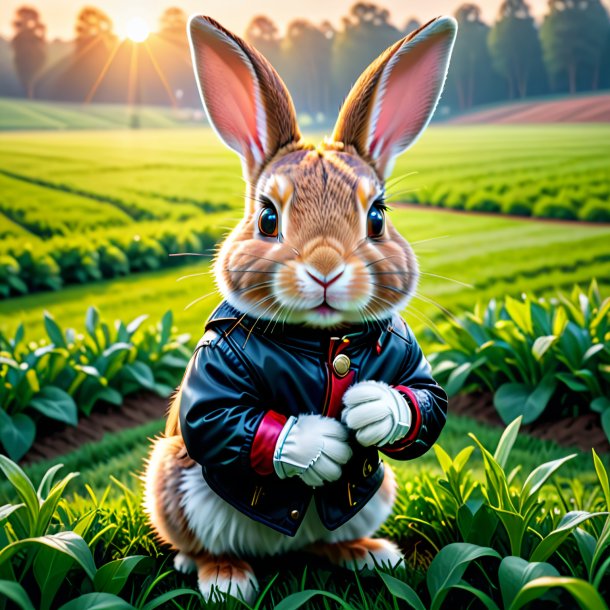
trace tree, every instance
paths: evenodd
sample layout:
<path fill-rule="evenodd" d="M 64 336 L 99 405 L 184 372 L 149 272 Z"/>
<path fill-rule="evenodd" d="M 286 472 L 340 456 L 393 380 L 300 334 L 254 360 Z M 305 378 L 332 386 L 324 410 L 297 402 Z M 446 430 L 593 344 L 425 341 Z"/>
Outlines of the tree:
<path fill-rule="evenodd" d="M 505 78 L 508 84 L 510 99 L 517 95 L 522 98 L 527 95 L 529 81 L 533 74 L 540 73 L 542 53 L 537 28 L 531 15 L 529 7 L 525 0 L 504 0 L 500 7 L 498 18 L 488 35 L 488 44 L 494 69 Z"/>
<path fill-rule="evenodd" d="M 160 17 L 159 26 L 159 35 L 174 42 L 186 45 L 187 37 L 186 31 L 188 18 L 186 13 L 180 8 L 176 7 L 170 7 L 165 10 Z"/>
<path fill-rule="evenodd" d="M 13 25 L 15 32 L 12 42 L 14 54 L 14 61 L 16 72 L 28 98 L 32 98 L 34 93 L 34 79 L 46 62 L 46 55 L 45 26 L 41 23 L 38 11 L 33 8 L 25 6 L 17 9 Z"/>
<path fill-rule="evenodd" d="M 95 7 L 85 7 L 78 13 L 75 29 L 76 36 L 75 41 L 77 54 L 85 51 L 93 47 L 104 47 L 109 50 L 117 40 L 113 32 L 113 25 L 111 20 L 106 13 Z"/>
<path fill-rule="evenodd" d="M 391 24 L 389 18 L 389 12 L 372 3 L 359 2 L 351 7 L 348 17 L 343 18 L 343 29 L 337 33 L 333 47 L 333 79 L 340 97 L 337 102 L 347 94 L 352 85 L 368 65 L 372 61 L 389 46 L 399 40 L 402 36 L 401 31 Z"/>
<path fill-rule="evenodd" d="M 410 17 L 412 18 L 408 19 L 402 32 L 404 36 L 409 34 L 418 29 L 422 25 L 420 21 L 414 17 Z"/>
<path fill-rule="evenodd" d="M 283 69 L 282 62 L 281 43 L 282 41 L 276 24 L 269 18 L 265 16 L 256 16 L 250 22 L 246 30 L 245 39 L 267 58 L 278 71 L 281 75 Z"/>
<path fill-rule="evenodd" d="M 451 66 L 449 73 L 449 82 L 457 95 L 457 99 L 460 109 L 469 108 L 475 104 L 490 101 L 498 96 L 494 73 L 487 45 L 487 38 L 490 27 L 481 20 L 481 9 L 475 4 L 463 4 L 457 9 L 455 16 L 459 25 L 459 31 L 453 51 Z"/>
<path fill-rule="evenodd" d="M 314 117 L 320 114 L 326 114 L 330 111 L 332 78 L 330 62 L 334 32 L 332 27 L 327 21 L 318 28 L 306 20 L 300 19 L 292 22 L 288 26 L 282 46 L 285 76 L 287 84 L 292 94 L 297 110 L 305 112 Z"/>
<path fill-rule="evenodd" d="M 94 94 L 96 99 L 104 98 L 101 93 L 104 88 L 111 89 L 117 85 L 111 85 L 108 71 L 111 63 L 125 65 L 124 72 L 129 72 L 130 62 L 117 54 L 119 44 L 113 32 L 113 24 L 109 17 L 100 9 L 93 7 L 85 7 L 78 13 L 75 25 L 75 31 L 74 50 L 66 66 L 62 66 L 62 72 L 55 77 L 53 84 L 53 95 L 56 99 L 76 101 L 92 101 Z"/>
<path fill-rule="evenodd" d="M 540 35 L 545 65 L 552 83 L 557 87 L 558 78 L 567 77 L 567 89 L 573 94 L 579 88 L 598 89 L 601 63 L 609 29 L 608 15 L 600 0 L 549 0 L 549 11 L 541 27 Z"/>

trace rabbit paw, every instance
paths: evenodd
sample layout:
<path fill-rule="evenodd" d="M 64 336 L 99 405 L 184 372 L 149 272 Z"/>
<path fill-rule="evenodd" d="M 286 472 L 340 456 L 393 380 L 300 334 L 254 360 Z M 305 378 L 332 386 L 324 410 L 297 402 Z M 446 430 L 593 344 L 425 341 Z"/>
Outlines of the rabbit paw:
<path fill-rule="evenodd" d="M 258 595 L 259 585 L 252 569 L 246 564 L 241 562 L 237 564 L 223 561 L 214 565 L 208 564 L 199 568 L 199 576 L 198 583 L 201 594 L 206 602 L 223 602 L 229 596 L 239 599 L 250 605 L 254 604 Z"/>

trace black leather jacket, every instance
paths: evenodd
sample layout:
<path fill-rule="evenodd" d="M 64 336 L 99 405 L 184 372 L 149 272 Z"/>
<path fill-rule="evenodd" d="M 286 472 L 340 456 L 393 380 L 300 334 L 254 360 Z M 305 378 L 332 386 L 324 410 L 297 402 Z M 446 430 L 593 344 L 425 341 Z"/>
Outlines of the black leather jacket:
<path fill-rule="evenodd" d="M 214 491 L 244 514 L 286 535 L 295 535 L 313 496 L 321 521 L 331 531 L 350 519 L 374 494 L 383 481 L 383 469 L 376 447 L 364 448 L 352 439 L 353 455 L 339 480 L 315 489 L 307 486 L 297 477 L 280 480 L 272 469 L 264 474 L 253 467 L 253 445 L 266 414 L 272 411 L 282 417 L 310 413 L 340 417 L 341 397 L 348 385 L 365 380 L 375 380 L 402 387 L 414 412 L 415 430 L 405 440 L 379 450 L 395 459 L 406 460 L 418 457 L 427 451 L 437 439 L 445 423 L 447 395 L 431 376 L 430 368 L 410 329 L 399 315 L 381 324 L 345 328 L 345 334 L 293 325 L 275 325 L 245 317 L 224 301 L 212 314 L 206 325 L 206 332 L 197 347 L 183 380 L 180 409 L 181 430 L 189 455 L 203 467 L 203 476 Z M 339 373 L 333 365 L 339 352 L 344 355 Z M 271 456 L 274 447 L 265 447 L 260 437 L 258 443 Z M 350 373 L 344 374 L 347 361 Z"/>

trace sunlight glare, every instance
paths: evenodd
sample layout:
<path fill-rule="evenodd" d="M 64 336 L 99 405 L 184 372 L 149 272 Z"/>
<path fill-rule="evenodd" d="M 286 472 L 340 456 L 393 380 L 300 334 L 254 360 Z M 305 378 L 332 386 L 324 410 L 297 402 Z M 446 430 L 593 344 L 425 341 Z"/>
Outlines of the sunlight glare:
<path fill-rule="evenodd" d="M 149 26 L 143 18 L 139 17 L 132 17 L 127 24 L 126 30 L 127 36 L 130 40 L 136 43 L 142 43 L 147 39 L 150 33 Z"/>

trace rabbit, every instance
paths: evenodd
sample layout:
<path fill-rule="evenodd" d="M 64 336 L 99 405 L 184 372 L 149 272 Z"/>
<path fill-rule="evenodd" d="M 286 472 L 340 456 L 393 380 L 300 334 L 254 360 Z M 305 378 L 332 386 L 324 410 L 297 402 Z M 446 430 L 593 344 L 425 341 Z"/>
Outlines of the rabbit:
<path fill-rule="evenodd" d="M 361 571 L 378 565 L 399 566 L 405 559 L 394 542 L 372 537 L 392 512 L 397 491 L 393 470 L 379 459 L 380 453 L 397 460 L 417 459 L 435 443 L 446 420 L 447 395 L 435 381 L 415 336 L 399 314 L 417 287 L 418 269 L 414 252 L 386 215 L 383 186 L 397 155 L 412 145 L 426 127 L 440 98 L 457 30 L 454 18 L 438 17 L 387 49 L 359 77 L 341 108 L 332 136 L 317 145 L 306 143 L 300 133 L 292 100 L 279 75 L 259 52 L 208 16 L 193 16 L 188 23 L 189 37 L 199 91 L 210 123 L 221 140 L 240 156 L 246 187 L 244 216 L 219 249 L 213 271 L 223 300 L 206 322 L 205 330 L 169 408 L 164 435 L 154 440 L 143 474 L 145 511 L 158 538 L 177 551 L 173 565 L 180 571 L 197 571 L 199 588 L 205 600 L 225 599 L 228 594 L 252 604 L 260 588 L 250 560 L 298 550 L 315 554 L 339 566 Z"/>

